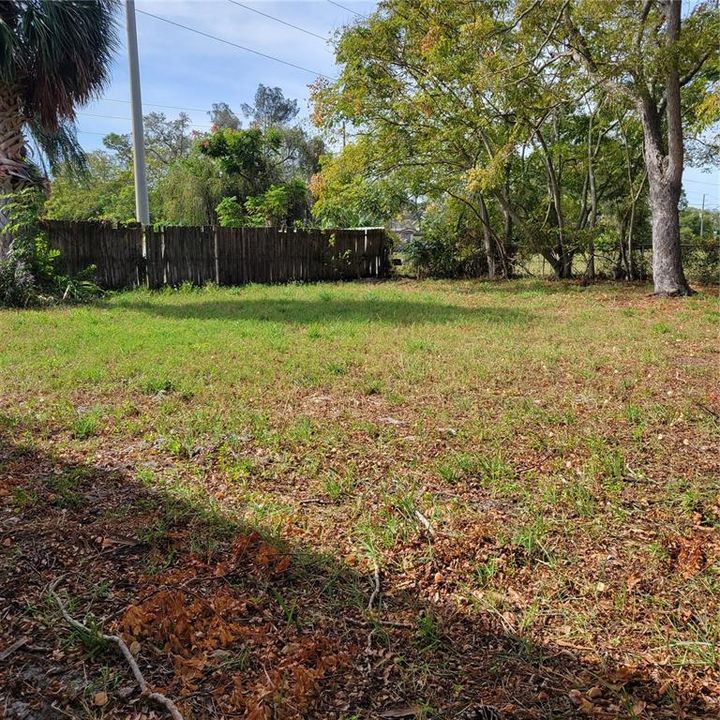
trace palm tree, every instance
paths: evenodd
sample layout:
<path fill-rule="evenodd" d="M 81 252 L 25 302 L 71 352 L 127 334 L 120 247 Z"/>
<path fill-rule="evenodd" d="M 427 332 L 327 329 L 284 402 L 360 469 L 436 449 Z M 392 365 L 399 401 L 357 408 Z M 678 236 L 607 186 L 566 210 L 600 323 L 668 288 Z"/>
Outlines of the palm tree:
<path fill-rule="evenodd" d="M 97 96 L 107 83 L 110 62 L 116 43 L 114 12 L 115 0 L 0 0 L 0 195 L 6 195 L 43 179 L 36 165 L 28 157 L 25 132 L 29 133 L 52 166 L 61 161 L 80 162 L 84 157 L 76 138 L 74 122 L 76 108 Z"/>

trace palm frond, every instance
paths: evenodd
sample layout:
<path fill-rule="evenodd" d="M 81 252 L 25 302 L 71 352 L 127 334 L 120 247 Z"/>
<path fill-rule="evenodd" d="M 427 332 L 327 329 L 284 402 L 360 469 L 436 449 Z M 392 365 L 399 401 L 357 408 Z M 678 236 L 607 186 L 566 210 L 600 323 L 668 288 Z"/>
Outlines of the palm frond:
<path fill-rule="evenodd" d="M 17 31 L 20 9 L 16 2 L 0 2 L 0 80 L 7 82 L 14 82 L 17 72 L 16 57 L 19 47 Z"/>
<path fill-rule="evenodd" d="M 38 152 L 38 157 L 32 159 L 43 168 L 45 176 L 61 167 L 77 176 L 83 176 L 87 170 L 87 157 L 77 138 L 77 133 L 73 121 L 61 120 L 56 130 L 50 131 L 39 122 L 32 120 L 27 123 L 26 128 L 31 134 Z"/>
<path fill-rule="evenodd" d="M 54 132 L 60 128 L 63 120 L 74 120 L 75 107 L 85 103 L 97 96 L 106 87 L 111 58 L 116 46 L 115 19 L 116 0 L 24 0 L 18 24 L 15 41 L 21 48 L 14 53 L 18 56 L 15 81 L 23 83 L 24 112 L 26 117 L 36 119 L 47 131 Z"/>

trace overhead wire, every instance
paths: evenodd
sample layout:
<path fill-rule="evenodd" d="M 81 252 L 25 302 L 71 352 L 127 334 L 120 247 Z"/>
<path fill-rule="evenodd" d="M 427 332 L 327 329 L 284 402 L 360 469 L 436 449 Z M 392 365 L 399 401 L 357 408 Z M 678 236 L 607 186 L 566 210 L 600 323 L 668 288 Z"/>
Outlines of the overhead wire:
<path fill-rule="evenodd" d="M 179 27 L 199 35 L 265 58 L 308 73 L 331 80 L 337 79 L 324 73 L 304 67 L 277 57 L 233 42 L 220 37 L 154 14 L 144 10 L 136 9 L 136 12 L 153 18 L 174 26 Z"/>
<path fill-rule="evenodd" d="M 107 119 L 124 120 L 129 122 L 132 118 L 127 117 L 106 115 L 93 113 L 83 111 L 79 111 L 75 114 L 93 117 Z M 211 128 L 213 124 L 189 123 L 196 127 Z"/>
<path fill-rule="evenodd" d="M 312 31 L 289 22 L 282 19 L 259 10 L 236 0 L 228 0 L 229 3 L 243 8 L 247 10 L 299 31 L 311 36 L 327 42 L 328 38 Z"/>
<path fill-rule="evenodd" d="M 291 66 L 333 80 L 328 76 L 294 64 L 276 57 L 268 55 L 212 35 L 151 13 L 138 9 L 137 12 L 148 15 L 152 17 L 219 41 Z M 230 3 L 287 26 L 327 42 L 329 38 L 259 10 L 237 0 L 228 0 Z M 144 101 L 143 105 L 147 107 L 153 107 L 183 111 L 196 112 L 207 112 L 202 108 L 176 106 Z M 100 98 L 95 102 L 109 102 L 131 104 L 130 100 L 106 97 Z M 89 115 L 91 113 L 83 113 Z"/>
<path fill-rule="evenodd" d="M 222 43 L 312 74 L 331 80 L 335 78 L 319 72 L 233 42 L 206 32 L 137 8 L 136 12 L 195 33 Z M 237 0 L 227 0 L 230 3 L 321 40 L 329 43 L 329 38 L 287 21 L 259 10 Z M 143 106 L 183 111 L 200 112 L 207 112 L 199 108 L 166 105 L 146 101 Z M 106 119 L 131 120 L 128 118 L 87 112 L 83 111 L 77 114 Z M 114 98 L 99 98 L 97 102 L 104 101 L 127 104 L 131 104 L 131 101 Z M 361 17 L 366 17 L 359 13 L 336 2 L 329 3 Z M 108 133 L 78 129 L 78 133 L 104 136 Z M 193 127 L 204 128 L 211 128 L 211 125 L 198 124 Z"/>
<path fill-rule="evenodd" d="M 158 107 L 168 109 L 182 110 L 196 112 L 205 112 L 205 110 L 200 108 L 183 107 L 175 106 L 171 106 L 154 103 L 143 101 L 143 106 Z M 132 104 L 130 100 L 124 100 L 112 98 L 100 98 L 96 101 L 105 101 L 128 104 Z"/>
<path fill-rule="evenodd" d="M 366 18 L 367 16 L 341 4 L 332 0 L 327 0 L 328 3 L 333 5 L 339 8 L 354 14 L 355 16 Z"/>

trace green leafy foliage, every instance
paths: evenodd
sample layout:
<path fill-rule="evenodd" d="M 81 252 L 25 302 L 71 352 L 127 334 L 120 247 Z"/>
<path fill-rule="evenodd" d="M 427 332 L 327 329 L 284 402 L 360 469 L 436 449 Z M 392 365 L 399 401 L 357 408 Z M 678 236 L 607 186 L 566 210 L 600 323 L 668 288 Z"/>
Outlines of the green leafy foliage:
<path fill-rule="evenodd" d="M 2 210 L 10 220 L 5 226 L 5 231 L 12 239 L 7 257 L 0 261 L 0 305 L 11 307 L 21 307 L 50 302 L 56 299 L 84 301 L 97 296 L 100 291 L 92 279 L 95 268 L 90 267 L 78 277 L 69 277 L 58 273 L 55 266 L 59 252 L 50 248 L 38 219 L 44 200 L 43 192 L 36 188 L 27 188 L 2 199 Z"/>
<path fill-rule="evenodd" d="M 235 197 L 226 197 L 220 202 L 216 208 L 216 212 L 219 224 L 223 227 L 242 227 L 246 224 L 245 215 L 242 207 Z"/>
<path fill-rule="evenodd" d="M 559 278 L 571 276 L 579 263 L 588 277 L 597 275 L 596 260 L 608 274 L 634 279 L 640 276 L 637 249 L 647 228 L 647 180 L 643 144 L 649 140 L 639 105 L 648 97 L 661 109 L 667 69 L 673 56 L 666 41 L 667 20 L 662 3 L 646 3 L 646 11 L 618 0 L 607 3 L 553 1 L 526 5 L 521 3 L 387 0 L 371 16 L 345 28 L 337 44 L 337 60 L 343 69 L 337 82 L 318 82 L 312 87 L 313 120 L 333 134 L 352 128 L 355 139 L 336 160 L 327 164 L 313 185 L 317 199 L 316 216 L 338 216 L 337 189 L 359 207 L 377 184 L 395 179 L 414 194 L 438 203 L 462 203 L 469 212 L 465 227 L 448 225 L 445 238 L 431 237 L 418 250 L 427 265 L 434 254 L 442 275 L 454 264 L 461 273 L 467 245 L 467 225 L 474 226 L 475 250 L 485 255 L 489 274 L 508 275 L 530 255 L 540 254 Z M 710 102 L 717 70 L 712 43 L 720 15 L 711 3 L 699 3 L 684 18 L 678 58 L 686 132 L 698 132 L 715 115 L 716 103 Z M 596 241 L 613 237 L 612 252 L 598 256 Z M 337 169 L 350 168 L 345 177 Z"/>
<path fill-rule="evenodd" d="M 348 144 L 339 154 L 323 156 L 320 160 L 320 172 L 314 175 L 310 183 L 310 189 L 314 195 L 313 216 L 322 227 L 350 227 L 377 226 L 386 223 L 411 204 L 411 190 L 399 176 L 372 177 L 368 170 L 373 162 L 371 148 L 366 141 L 360 139 L 356 143 Z"/>
<path fill-rule="evenodd" d="M 304 182 L 298 178 L 285 183 L 271 186 L 262 195 L 248 198 L 245 203 L 250 225 L 266 225 L 284 228 L 292 227 L 296 223 L 301 223 L 306 220 L 309 213 L 309 197 L 307 188 Z"/>
<path fill-rule="evenodd" d="M 149 113 L 144 118 L 146 155 L 151 219 L 160 224 L 187 225 L 219 224 L 228 226 L 277 224 L 288 227 L 309 217 L 310 196 L 304 185 L 319 168 L 320 157 L 326 151 L 322 138 L 311 134 L 301 125 L 288 125 L 295 116 L 296 101 L 285 98 L 280 90 L 260 86 L 253 105 L 245 107 L 253 126 L 243 130 L 239 119 L 226 103 L 214 103 L 210 112 L 213 123 L 212 132 L 200 135 L 190 131 L 190 118 L 182 112 L 174 120 L 161 113 Z M 50 198 L 45 209 L 46 217 L 53 219 L 104 219 L 126 222 L 134 218 L 134 191 L 132 175 L 132 146 L 129 134 L 109 133 L 103 140 L 104 150 L 89 154 L 87 173 L 79 174 L 68 165 L 61 166 L 52 182 Z"/>

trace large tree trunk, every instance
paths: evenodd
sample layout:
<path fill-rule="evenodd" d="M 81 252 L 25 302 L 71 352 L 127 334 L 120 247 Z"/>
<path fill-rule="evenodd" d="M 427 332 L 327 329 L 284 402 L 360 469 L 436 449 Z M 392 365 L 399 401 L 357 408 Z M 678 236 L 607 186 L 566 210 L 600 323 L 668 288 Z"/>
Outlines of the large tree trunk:
<path fill-rule="evenodd" d="M 684 156 L 679 73 L 677 67 L 677 59 L 673 51 L 680 37 L 681 5 L 680 0 L 666 0 L 666 31 L 667 45 L 671 48 L 666 81 L 665 95 L 667 128 L 667 142 L 663 143 L 661 114 L 653 98 L 648 94 L 642 99 L 641 112 L 645 143 L 645 157 L 648 174 L 652 228 L 653 262 L 653 278 L 655 293 L 661 295 L 687 295 L 692 292 L 684 275 L 681 256 L 679 224 L 679 205 Z"/>
<path fill-rule="evenodd" d="M 24 187 L 32 180 L 25 161 L 25 144 L 23 132 L 24 121 L 21 110 L 20 100 L 18 94 L 12 86 L 0 82 L 0 257 L 7 253 L 11 241 L 4 229 L 10 220 L 4 210 L 8 202 L 7 195 Z"/>
<path fill-rule="evenodd" d="M 679 186 L 669 182 L 663 177 L 655 177 L 651 170 L 649 176 L 652 231 L 652 247 L 653 251 L 652 268 L 655 293 L 659 295 L 689 295 L 691 291 L 684 275 L 681 256 L 679 220 L 679 212 L 678 207 L 680 196 Z"/>

